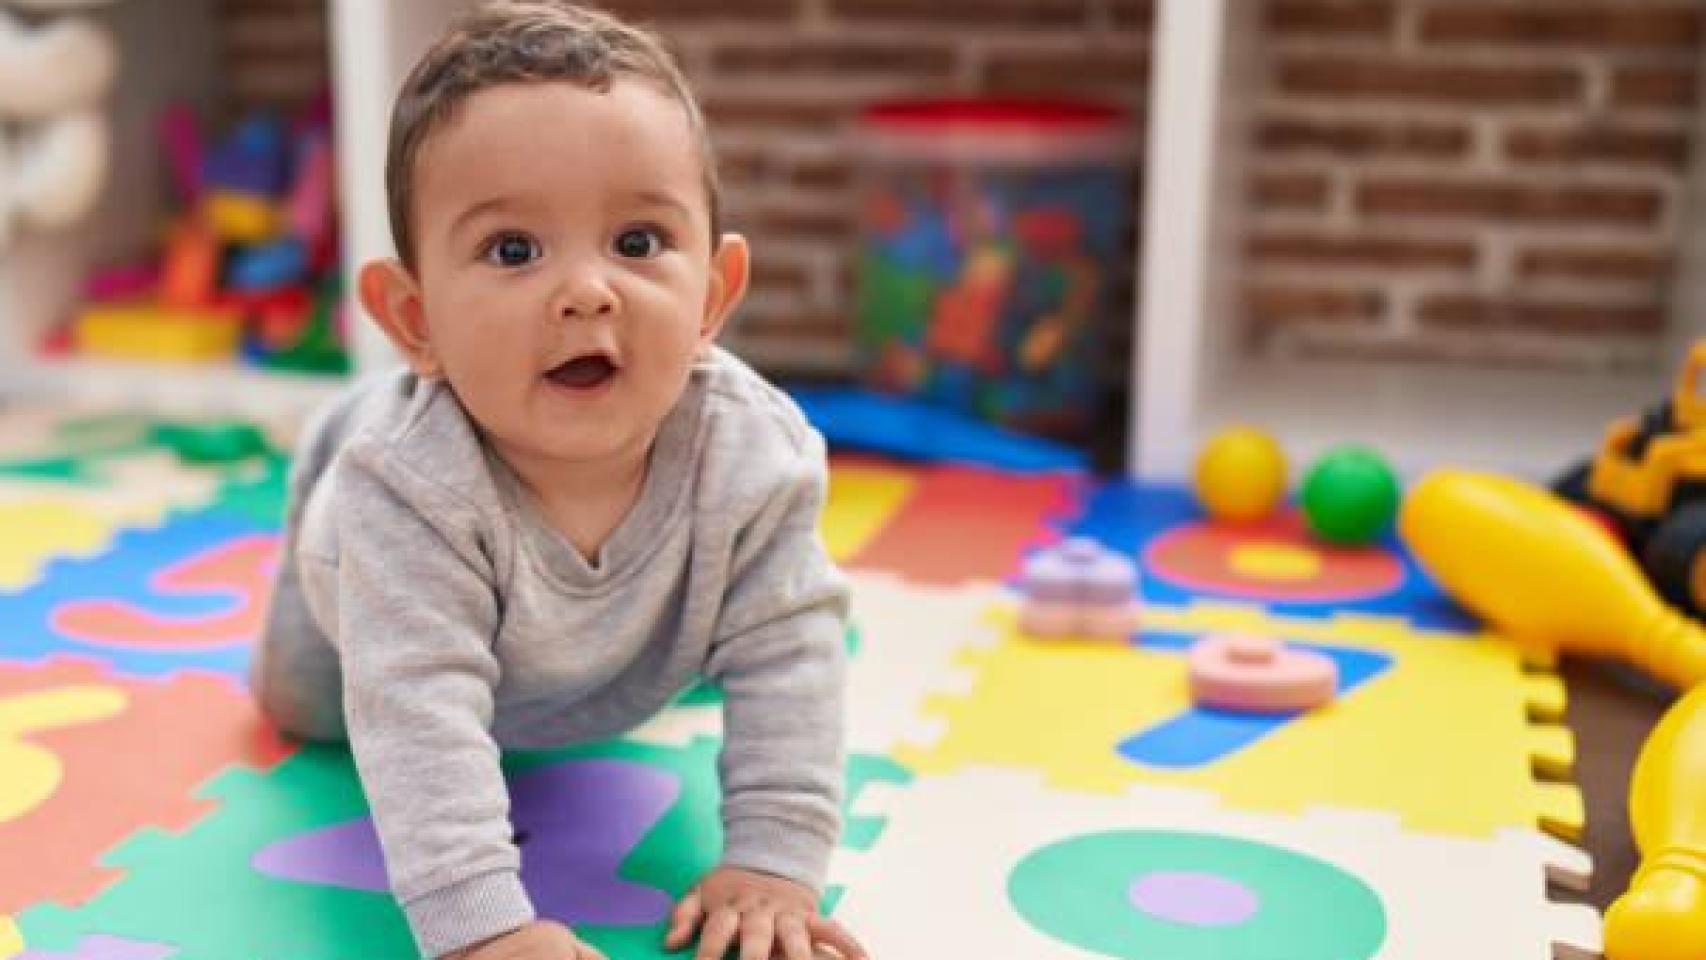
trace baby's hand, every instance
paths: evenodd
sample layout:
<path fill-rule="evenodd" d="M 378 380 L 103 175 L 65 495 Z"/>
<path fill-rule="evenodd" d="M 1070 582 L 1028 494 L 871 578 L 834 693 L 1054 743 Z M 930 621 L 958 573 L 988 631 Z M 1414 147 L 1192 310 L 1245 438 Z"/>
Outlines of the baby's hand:
<path fill-rule="evenodd" d="M 780 877 L 727 866 L 713 869 L 676 906 L 666 938 L 666 948 L 673 950 L 685 946 L 698 929 L 700 942 L 694 960 L 721 960 L 738 939 L 740 960 L 770 960 L 774 953 L 790 960 L 813 960 L 815 943 L 833 947 L 845 960 L 868 960 L 868 955 L 854 938 L 834 920 L 817 915 L 816 896 L 807 887 Z"/>
<path fill-rule="evenodd" d="M 602 953 L 583 942 L 566 927 L 552 921 L 534 921 L 525 926 L 448 955 L 442 960 L 607 960 Z"/>

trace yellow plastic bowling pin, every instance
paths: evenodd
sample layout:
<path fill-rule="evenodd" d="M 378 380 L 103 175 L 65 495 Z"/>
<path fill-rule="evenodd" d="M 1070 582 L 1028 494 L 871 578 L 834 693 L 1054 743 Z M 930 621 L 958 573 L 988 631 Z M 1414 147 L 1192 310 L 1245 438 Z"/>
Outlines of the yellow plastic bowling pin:
<path fill-rule="evenodd" d="M 1684 691 L 1706 680 L 1706 630 L 1664 604 L 1623 549 L 1600 528 L 1551 492 L 1502 475 L 1439 469 L 1418 482 L 1405 499 L 1399 518 L 1400 534 L 1422 564 L 1448 593 L 1518 643 L 1558 652 L 1622 657 Z"/>
<path fill-rule="evenodd" d="M 1671 707 L 1644 744 L 1632 775 L 1629 810 L 1633 832 L 1644 859 L 1627 892 L 1613 904 L 1606 917 L 1605 944 L 1610 960 L 1699 960 L 1706 955 L 1706 686 L 1698 686 Z"/>

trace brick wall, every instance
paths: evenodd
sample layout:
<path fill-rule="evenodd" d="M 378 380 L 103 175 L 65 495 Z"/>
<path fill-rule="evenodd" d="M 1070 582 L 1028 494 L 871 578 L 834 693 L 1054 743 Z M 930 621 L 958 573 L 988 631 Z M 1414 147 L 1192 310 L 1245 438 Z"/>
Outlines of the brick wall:
<path fill-rule="evenodd" d="M 1484 361 L 1578 367 L 1645 363 L 1665 318 L 1695 106 L 1703 4 L 1664 0 L 1268 0 L 1262 62 L 1252 124 L 1246 304 L 1250 330 L 1261 349 L 1296 354 L 1471 358 Z"/>
<path fill-rule="evenodd" d="M 229 87 L 225 92 L 228 110 L 234 117 L 253 109 L 293 110 L 309 103 L 327 88 L 329 67 L 328 0 L 218 0 L 223 21 L 221 58 L 226 66 Z"/>

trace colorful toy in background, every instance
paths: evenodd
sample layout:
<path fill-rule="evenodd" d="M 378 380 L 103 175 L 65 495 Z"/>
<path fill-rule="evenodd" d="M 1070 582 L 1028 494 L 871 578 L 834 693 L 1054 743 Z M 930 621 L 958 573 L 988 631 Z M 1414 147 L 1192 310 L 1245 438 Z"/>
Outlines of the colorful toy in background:
<path fill-rule="evenodd" d="M 1330 450 L 1317 460 L 1304 477 L 1301 493 L 1301 502 L 1312 533 L 1326 542 L 1343 545 L 1371 543 L 1390 527 L 1397 513 L 1401 491 L 1396 475 L 1388 463 L 1375 451 L 1356 445 L 1341 445 Z"/>
<path fill-rule="evenodd" d="M 1137 566 L 1132 560 L 1088 538 L 1075 537 L 1039 551 L 1025 561 L 1019 584 L 1023 597 L 1019 615 L 1020 628 L 1032 635 L 1050 637 L 1066 636 L 1125 639 L 1137 626 L 1140 615 Z"/>
<path fill-rule="evenodd" d="M 1122 112 L 1078 103 L 1019 103 L 972 101 L 898 101 L 874 105 L 863 115 L 860 144 L 869 161 L 855 309 L 858 351 L 869 384 L 886 391 L 906 394 L 1022 430 L 1065 436 L 1081 433 L 1096 411 L 1104 313 L 1120 263 L 1129 208 Z"/>
<path fill-rule="evenodd" d="M 329 119 L 322 110 L 298 119 L 291 127 L 269 114 L 245 118 L 224 142 L 206 145 L 188 108 L 180 105 L 167 111 L 159 127 L 180 210 L 165 230 L 158 262 L 123 265 L 96 273 L 85 285 L 88 303 L 71 324 L 71 347 L 84 354 L 136 359 L 191 361 L 243 358 L 265 368 L 317 373 L 345 373 L 350 367 L 343 332 Z"/>
<path fill-rule="evenodd" d="M 1670 396 L 1639 417 L 1625 417 L 1611 424 L 1596 455 L 1570 469 L 1554 486 L 1562 496 L 1598 514 L 1604 526 L 1626 545 L 1665 600 L 1696 617 L 1706 616 L 1706 396 L 1702 396 L 1702 375 L 1706 370 L 1706 340 L 1692 347 Z"/>
<path fill-rule="evenodd" d="M 1300 494 L 1301 507 L 1312 536 L 1337 547 L 1371 544 L 1389 529 L 1398 511 L 1402 488 L 1392 467 L 1378 452 L 1358 444 L 1343 444 L 1327 450 L 1306 470 Z M 1192 488 L 1202 509 L 1215 521 L 1230 524 L 1251 524 L 1270 519 L 1280 510 L 1287 486 L 1287 468 L 1283 450 L 1270 434 L 1242 425 L 1221 429 L 1203 445 L 1195 465 Z"/>
<path fill-rule="evenodd" d="M 1248 523 L 1268 517 L 1278 509 L 1287 489 L 1287 463 L 1281 447 L 1271 435 L 1251 427 L 1235 426 L 1221 430 L 1204 445 L 1196 461 L 1194 475 L 1194 489 L 1205 512 L 1214 520 L 1232 523 Z"/>
<path fill-rule="evenodd" d="M 1687 693 L 1665 716 L 1642 749 L 1631 785 L 1630 815 L 1644 860 L 1628 891 L 1607 916 L 1606 954 L 1614 960 L 1691 960 L 1706 955 L 1706 686 L 1706 629 L 1665 604 L 1627 553 L 1601 526 L 1548 491 L 1499 475 L 1440 470 L 1420 481 L 1407 498 L 1399 523 L 1405 541 L 1446 589 L 1516 642 L 1550 652 L 1624 658 Z"/>
<path fill-rule="evenodd" d="M 8 247 L 11 236 L 19 227 L 46 230 L 66 228 L 90 213 L 107 178 L 111 134 L 103 107 L 118 68 L 117 45 L 106 27 L 84 17 L 64 17 L 41 23 L 42 14 L 102 5 L 101 0 L 38 1 L 19 5 L 33 15 L 28 24 L 0 8 L 0 253 Z"/>

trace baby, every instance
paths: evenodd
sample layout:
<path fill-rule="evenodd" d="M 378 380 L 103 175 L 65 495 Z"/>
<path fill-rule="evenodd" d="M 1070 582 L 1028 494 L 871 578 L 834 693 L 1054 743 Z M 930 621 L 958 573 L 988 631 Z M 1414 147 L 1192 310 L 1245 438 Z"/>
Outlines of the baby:
<path fill-rule="evenodd" d="M 368 263 L 359 274 L 360 300 L 407 362 L 407 368 L 357 386 L 308 428 L 292 480 L 285 558 L 251 678 L 262 705 L 284 730 L 309 739 L 347 738 L 369 799 L 393 890 L 425 955 L 488 960 L 600 958 L 566 927 L 538 920 L 520 878 L 499 751 L 612 737 L 653 715 L 701 675 L 723 692 L 722 859 L 676 905 L 665 940 L 671 950 L 697 940 L 697 958 L 809 960 L 818 946 L 863 959 L 858 942 L 816 908 L 839 823 L 846 588 L 816 534 L 826 488 L 825 444 L 786 397 L 712 342 L 747 286 L 748 250 L 741 236 L 719 232 L 716 176 L 702 116 L 678 69 L 656 38 L 602 14 L 542 0 L 488 4 L 466 16 L 426 54 L 404 83 L 392 117 L 387 164 L 389 212 L 398 260 Z"/>

